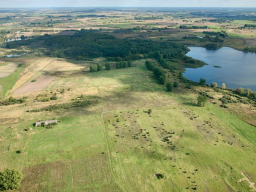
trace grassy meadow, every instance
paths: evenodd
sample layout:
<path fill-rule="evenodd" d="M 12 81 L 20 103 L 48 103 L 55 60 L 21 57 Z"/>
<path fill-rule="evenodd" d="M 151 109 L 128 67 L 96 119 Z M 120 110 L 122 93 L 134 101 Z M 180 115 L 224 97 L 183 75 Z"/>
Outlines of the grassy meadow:
<path fill-rule="evenodd" d="M 38 92 L 19 95 L 28 97 L 26 104 L 19 104 L 0 108 L 0 112 L 5 115 L 1 118 L 0 158 L 1 162 L 0 169 L 11 168 L 22 170 L 24 177 L 21 187 L 18 191 L 195 191 L 248 191 L 252 189 L 246 180 L 238 181 L 244 178 L 243 173 L 252 182 L 256 180 L 256 175 L 254 171 L 256 156 L 255 128 L 234 115 L 209 102 L 204 108 L 196 106 L 196 94 L 188 91 L 180 92 L 179 88 L 172 93 L 167 93 L 164 88 L 156 83 L 152 76 L 151 72 L 147 71 L 144 65 L 145 60 L 133 62 L 133 67 L 85 74 L 80 68 L 74 68 L 68 75 L 62 74 L 57 74 L 55 79 L 41 94 L 57 93 L 58 100 L 42 103 L 34 100 Z M 57 104 L 70 103 L 82 94 L 89 98 L 96 97 L 100 101 L 96 104 L 85 107 L 71 108 L 67 110 L 61 108 L 53 111 L 25 112 L 29 110 L 40 109 L 46 106 Z M 50 129 L 42 127 L 33 127 L 33 123 L 40 120 L 56 119 L 60 121 Z M 81 63 L 77 66 L 88 67 L 86 63 Z M 66 88 L 64 93 L 57 92 L 62 88 Z M 161 174 L 164 178 L 158 179 L 156 174 Z M 18 149 L 23 153 L 17 154 Z M 12 110 L 12 116 L 8 112 Z"/>
<path fill-rule="evenodd" d="M 169 12 L 159 10 L 150 12 L 129 8 L 122 10 L 71 10 L 67 12 L 63 10 L 20 10 L 20 12 L 0 13 L 0 67 L 6 67 L 9 62 L 23 64 L 7 77 L 0 78 L 0 171 L 7 169 L 14 169 L 22 171 L 24 178 L 19 189 L 12 191 L 31 192 L 74 192 L 86 191 L 113 192 L 125 191 L 129 192 L 224 191 L 255 191 L 256 173 L 256 109 L 245 96 L 240 100 L 232 96 L 235 101 L 246 100 L 247 104 L 237 102 L 225 104 L 229 108 L 222 108 L 220 99 L 229 91 L 220 88 L 216 90 L 206 86 L 196 86 L 193 82 L 189 88 L 177 75 L 184 70 L 185 64 L 181 57 L 167 60 L 174 70 L 163 69 L 169 82 L 178 82 L 179 86 L 171 92 L 166 91 L 165 86 L 158 84 L 152 72 L 146 69 L 145 61 L 149 60 L 158 66 L 157 61 L 149 59 L 132 60 L 132 67 L 115 69 L 116 62 L 107 60 L 107 58 L 65 58 L 61 55 L 48 57 L 41 41 L 33 43 L 30 47 L 25 45 L 7 49 L 5 40 L 25 36 L 30 38 L 47 35 L 73 35 L 77 30 L 86 29 L 124 39 L 179 43 L 189 46 L 205 46 L 212 43 L 217 39 L 224 40 L 217 45 L 243 50 L 247 47 L 256 46 L 255 28 L 244 28 L 245 24 L 255 24 L 255 20 L 245 18 L 251 13 L 235 12 L 223 19 L 204 15 L 204 12 L 196 11 L 173 10 Z M 197 98 L 200 92 L 205 92 L 211 96 L 204 107 L 197 106 Z M 103 66 L 108 62 L 112 69 L 90 73 L 90 66 L 99 64 Z M 35 122 L 57 119 L 58 123 L 49 127 L 34 127 Z M 5 100 L 11 97 L 25 100 L 19 104 L 4 105 Z M 195 26 L 207 26 L 206 28 L 180 29 L 180 25 Z M 35 91 L 33 86 L 23 87 L 27 83 L 42 86 L 41 91 Z M 43 75 L 44 79 L 53 78 L 47 85 L 39 82 Z M 203 31 L 212 32 L 208 40 L 200 41 L 207 34 Z M 5 59 L 9 54 L 18 54 L 22 57 Z M 213 32 L 223 32 L 228 35 L 224 37 Z M 17 93 L 18 88 L 23 88 L 23 92 Z M 232 19 L 234 13 L 239 15 Z M 7 15 L 13 18 L 8 19 Z"/>

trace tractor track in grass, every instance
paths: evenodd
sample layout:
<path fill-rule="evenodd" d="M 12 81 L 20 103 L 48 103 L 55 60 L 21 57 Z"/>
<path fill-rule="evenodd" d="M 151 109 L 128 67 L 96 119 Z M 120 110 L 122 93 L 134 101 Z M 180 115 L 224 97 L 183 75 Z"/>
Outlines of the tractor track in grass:
<path fill-rule="evenodd" d="M 107 112 L 102 112 L 101 116 L 101 120 L 104 128 L 104 134 L 107 150 L 108 156 L 109 166 L 111 173 L 112 176 L 116 183 L 122 191 L 125 191 L 125 188 L 119 181 L 116 177 L 113 170 L 113 167 L 111 159 L 111 152 L 109 147 L 109 143 L 107 135 L 107 131 L 104 121 L 103 115 L 109 111 L 105 111 Z"/>

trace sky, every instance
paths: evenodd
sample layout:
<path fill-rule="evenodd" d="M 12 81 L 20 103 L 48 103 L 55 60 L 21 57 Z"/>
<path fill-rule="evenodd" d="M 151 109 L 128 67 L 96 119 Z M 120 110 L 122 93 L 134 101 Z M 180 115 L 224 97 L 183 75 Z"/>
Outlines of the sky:
<path fill-rule="evenodd" d="M 256 0 L 0 0 L 0 8 L 11 7 L 256 7 Z"/>

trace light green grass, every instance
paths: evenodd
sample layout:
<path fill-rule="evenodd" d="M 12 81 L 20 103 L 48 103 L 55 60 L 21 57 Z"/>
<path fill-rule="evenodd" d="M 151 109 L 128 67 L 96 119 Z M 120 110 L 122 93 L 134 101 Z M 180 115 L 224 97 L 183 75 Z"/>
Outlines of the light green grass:
<path fill-rule="evenodd" d="M 9 76 L 4 78 L 0 78 L 0 84 L 2 87 L 2 88 L 1 92 L 0 92 L 2 96 L 5 96 L 8 91 L 9 90 L 13 87 L 17 80 L 18 80 L 20 72 L 23 70 L 23 67 L 18 67 L 20 68 L 17 68 L 15 72 L 14 72 Z"/>
<path fill-rule="evenodd" d="M 143 61 L 132 62 L 136 67 L 82 74 L 63 78 L 56 78 L 48 89 L 53 90 L 59 89 L 66 85 L 74 88 L 84 88 L 84 92 L 92 88 L 98 89 L 96 96 L 103 98 L 98 105 L 87 108 L 62 109 L 52 112 L 24 113 L 19 121 L 10 125 L 6 124 L 1 127 L 0 132 L 3 137 L 0 147 L 11 145 L 11 150 L 0 154 L 1 165 L 0 169 L 13 168 L 22 170 L 25 176 L 20 191 L 82 191 L 193 191 L 193 186 L 199 191 L 247 191 L 252 190 L 246 181 L 239 183 L 238 180 L 243 178 L 241 171 L 253 182 L 256 178 L 256 174 L 254 170 L 256 163 L 256 133 L 255 128 L 241 120 L 236 116 L 225 111 L 208 102 L 204 108 L 195 106 L 197 94 L 189 93 L 167 93 L 161 85 L 157 84 L 151 72 L 146 69 Z M 33 127 L 33 131 L 23 132 L 25 128 L 32 127 L 33 123 L 40 120 L 54 119 L 56 118 L 61 121 L 51 129 Z M 164 178 L 159 180 L 155 176 L 156 172 L 163 174 Z M 167 135 L 170 143 L 162 142 Z M 23 150 L 21 155 L 15 154 L 16 150 Z M 152 108 L 151 115 L 145 112 Z M 28 108 L 35 108 L 34 104 Z"/>

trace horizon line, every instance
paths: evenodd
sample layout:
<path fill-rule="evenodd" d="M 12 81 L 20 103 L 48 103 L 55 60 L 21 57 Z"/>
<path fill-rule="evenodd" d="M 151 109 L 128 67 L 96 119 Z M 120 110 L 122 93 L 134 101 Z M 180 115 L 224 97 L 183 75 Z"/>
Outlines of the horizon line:
<path fill-rule="evenodd" d="M 218 7 L 209 6 L 199 7 L 193 6 L 185 7 L 181 6 L 165 7 L 167 6 L 159 7 L 153 6 L 149 7 L 131 6 L 101 6 L 103 7 L 99 6 L 91 6 L 91 7 L 89 6 L 85 7 L 86 6 L 76 7 L 69 6 L 71 7 L 61 6 L 44 7 L 38 7 L 34 6 L 36 7 L 1 7 L 0 9 L 4 9 L 11 8 L 9 9 L 24 8 L 252 8 L 250 9 L 256 8 L 256 6 L 254 7 L 242 7 L 238 6 L 228 7 L 220 7 L 222 6 Z"/>

